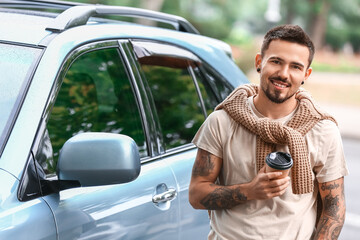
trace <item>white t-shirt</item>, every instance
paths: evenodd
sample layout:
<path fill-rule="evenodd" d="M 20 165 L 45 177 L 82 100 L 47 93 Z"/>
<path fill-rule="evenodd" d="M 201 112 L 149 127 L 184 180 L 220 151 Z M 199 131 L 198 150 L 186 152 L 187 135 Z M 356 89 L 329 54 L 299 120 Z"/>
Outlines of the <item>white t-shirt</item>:
<path fill-rule="evenodd" d="M 313 193 L 298 195 L 292 194 L 291 184 L 282 196 L 267 200 L 250 200 L 231 209 L 211 211 L 211 228 L 208 239 L 249 240 L 254 239 L 279 240 L 309 240 L 314 232 L 316 217 L 316 202 L 318 191 L 317 183 Z M 199 147 L 223 159 L 223 166 L 218 179 L 221 185 L 232 185 L 250 182 L 257 174 L 256 165 L 256 136 L 241 125 L 237 123 L 223 110 L 219 110 L 212 113 L 202 125 L 193 139 L 193 143 Z M 329 120 L 324 120 L 317 123 L 305 136 L 308 149 L 310 162 L 313 172 L 313 179 L 317 179 L 319 183 L 335 180 L 348 174 L 340 133 L 335 123 Z M 253 97 L 249 97 L 248 102 L 256 118 L 264 118 L 257 110 L 253 103 Z M 288 122 L 297 110 L 283 118 L 275 120 L 284 123 Z M 276 150 L 290 153 L 288 147 L 284 145 L 278 145 Z"/>

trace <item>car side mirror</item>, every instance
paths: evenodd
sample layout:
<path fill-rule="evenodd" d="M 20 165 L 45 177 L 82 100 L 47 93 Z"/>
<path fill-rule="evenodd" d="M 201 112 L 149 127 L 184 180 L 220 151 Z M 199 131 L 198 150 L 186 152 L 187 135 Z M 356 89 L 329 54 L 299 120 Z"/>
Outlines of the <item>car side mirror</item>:
<path fill-rule="evenodd" d="M 57 168 L 58 177 L 60 181 L 78 181 L 81 186 L 94 186 L 125 183 L 129 182 L 137 178 L 140 172 L 140 158 L 137 146 L 133 139 L 125 135 L 109 133 L 81 133 L 69 139 L 64 145 L 60 153 Z"/>

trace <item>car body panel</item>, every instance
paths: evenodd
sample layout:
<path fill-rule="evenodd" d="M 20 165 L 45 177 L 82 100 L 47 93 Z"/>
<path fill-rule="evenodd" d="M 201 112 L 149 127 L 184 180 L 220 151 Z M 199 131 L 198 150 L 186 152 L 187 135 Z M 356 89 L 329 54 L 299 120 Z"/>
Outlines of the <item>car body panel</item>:
<path fill-rule="evenodd" d="M 175 178 L 170 168 L 161 161 L 156 161 L 142 165 L 140 176 L 132 182 L 126 184 L 112 185 L 97 187 L 74 188 L 62 191 L 58 194 L 54 194 L 44 197 L 53 211 L 56 219 L 60 240 L 75 239 L 142 239 L 144 235 L 148 239 L 174 239 L 178 234 L 179 229 L 177 224 L 179 217 L 179 199 L 175 198 L 174 200 L 157 205 L 152 202 L 152 198 L 155 194 L 159 185 L 164 184 L 169 188 L 173 188 L 177 189 Z"/>
<path fill-rule="evenodd" d="M 210 230 L 208 222 L 209 222 L 208 215 L 207 211 L 194 211 L 188 200 L 188 196 L 189 184 L 191 176 L 191 171 L 188 170 L 192 168 L 197 152 L 197 148 L 191 148 L 187 151 L 170 153 L 163 156 L 164 161 L 171 162 L 171 167 L 176 179 L 178 186 L 178 196 L 180 204 L 181 211 L 180 218 L 180 239 L 190 239 L 194 236 L 196 236 L 198 232 L 207 232 Z"/>
<path fill-rule="evenodd" d="M 52 213 L 48 206 L 42 198 L 38 198 L 27 202 L 20 202 L 17 198 L 17 189 L 20 181 L 7 172 L 0 168 L 0 180 L 1 184 L 0 193 L 0 239 L 29 239 L 29 235 L 33 239 L 56 239 L 56 228 Z"/>

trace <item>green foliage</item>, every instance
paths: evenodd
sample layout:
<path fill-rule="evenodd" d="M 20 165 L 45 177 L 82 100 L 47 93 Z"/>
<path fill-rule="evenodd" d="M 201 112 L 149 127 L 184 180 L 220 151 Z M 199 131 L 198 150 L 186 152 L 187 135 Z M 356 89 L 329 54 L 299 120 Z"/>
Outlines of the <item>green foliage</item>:
<path fill-rule="evenodd" d="M 194 135 L 204 120 L 204 116 L 201 111 L 193 80 L 187 69 L 164 67 L 160 66 L 142 65 L 142 69 L 144 72 L 150 86 L 155 103 L 163 134 L 167 150 L 186 143 L 190 143 Z"/>
<path fill-rule="evenodd" d="M 334 28 L 333 26 L 329 26 L 327 31 L 326 34 L 326 42 L 336 51 L 341 50 L 341 49 L 348 40 L 349 30 L 350 29 L 342 28 Z"/>
<path fill-rule="evenodd" d="M 182 16 L 189 20 L 203 35 L 229 41 L 230 43 L 241 44 L 250 40 L 248 37 L 256 34 L 263 34 L 273 25 L 265 21 L 264 15 L 268 7 L 268 0 L 230 0 L 226 1 L 222 0 L 164 0 L 161 8 L 159 11 Z M 327 20 L 327 30 L 325 34 L 325 45 L 329 45 L 334 49 L 341 49 L 345 43 L 350 43 L 356 51 L 360 51 L 360 47 L 358 22 L 360 22 L 360 0 L 346 0 L 342 1 L 332 0 L 281 0 L 281 7 L 280 11 L 282 19 L 278 24 L 289 23 L 298 24 L 307 30 L 310 35 L 317 17 L 325 17 Z M 143 2 L 152 0 L 77 0 L 80 2 L 101 3 L 99 4 L 141 7 Z M 321 16 L 324 2 L 330 3 L 330 9 L 327 15 Z"/>

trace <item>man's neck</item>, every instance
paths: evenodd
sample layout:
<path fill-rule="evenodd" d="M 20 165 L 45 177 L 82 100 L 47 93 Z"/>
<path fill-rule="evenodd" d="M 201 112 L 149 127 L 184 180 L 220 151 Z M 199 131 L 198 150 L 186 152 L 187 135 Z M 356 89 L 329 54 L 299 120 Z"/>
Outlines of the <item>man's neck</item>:
<path fill-rule="evenodd" d="M 293 112 L 296 108 L 298 104 L 298 102 L 295 98 L 295 96 L 289 99 L 282 103 L 275 103 L 268 99 L 265 95 L 260 92 L 259 93 L 259 94 L 254 97 L 254 105 L 258 112 L 262 114 L 264 116 L 270 119 L 279 119 L 288 115 Z"/>

